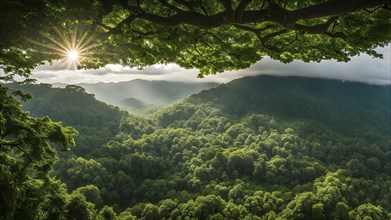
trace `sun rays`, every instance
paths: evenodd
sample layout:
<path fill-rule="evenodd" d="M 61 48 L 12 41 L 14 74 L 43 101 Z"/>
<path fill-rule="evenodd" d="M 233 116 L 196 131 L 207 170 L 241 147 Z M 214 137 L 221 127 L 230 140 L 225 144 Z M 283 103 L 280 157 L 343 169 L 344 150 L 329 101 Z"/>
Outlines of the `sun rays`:
<path fill-rule="evenodd" d="M 76 50 L 72 49 L 68 51 L 67 54 L 67 58 L 72 61 L 77 61 L 79 57 L 79 52 Z"/>
<path fill-rule="evenodd" d="M 76 69 L 80 62 L 84 59 L 90 54 L 90 50 L 97 46 L 92 43 L 92 36 L 88 36 L 88 32 L 81 33 L 76 30 L 71 32 L 72 33 L 65 34 L 54 28 L 55 33 L 51 35 L 45 34 L 41 34 L 44 36 L 44 40 L 41 42 L 33 41 L 33 43 L 39 45 L 44 49 L 40 52 L 53 55 L 58 58 L 57 65 L 61 65 L 61 68 L 68 69 Z"/>

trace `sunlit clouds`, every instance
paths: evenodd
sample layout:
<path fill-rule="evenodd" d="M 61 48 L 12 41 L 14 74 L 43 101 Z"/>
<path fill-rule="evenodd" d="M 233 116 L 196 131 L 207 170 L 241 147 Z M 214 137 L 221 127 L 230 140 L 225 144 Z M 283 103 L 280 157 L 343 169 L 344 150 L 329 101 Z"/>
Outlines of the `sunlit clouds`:
<path fill-rule="evenodd" d="M 384 59 L 376 59 L 364 54 L 359 56 L 353 57 L 351 61 L 347 63 L 343 63 L 334 61 L 323 61 L 319 63 L 308 63 L 297 61 L 288 64 L 284 64 L 278 61 L 272 60 L 267 57 L 253 65 L 247 69 L 236 71 L 228 71 L 221 74 L 207 76 L 202 79 L 197 78 L 197 69 L 184 69 L 174 64 L 163 65 L 161 64 L 155 65 L 139 70 L 135 68 L 125 67 L 120 65 L 110 64 L 95 70 L 81 70 L 65 69 L 62 67 L 63 61 L 54 62 L 52 65 L 46 64 L 37 68 L 33 72 L 33 77 L 44 83 L 61 83 L 68 84 L 89 83 L 129 81 L 134 79 L 157 80 L 192 82 L 212 82 L 225 83 L 241 77 L 266 74 L 284 76 L 296 76 L 325 78 L 361 82 L 384 85 L 391 84 L 391 75 L 390 46 L 385 47 L 376 50 L 384 55 Z M 67 63 L 71 61 L 70 58 Z"/>

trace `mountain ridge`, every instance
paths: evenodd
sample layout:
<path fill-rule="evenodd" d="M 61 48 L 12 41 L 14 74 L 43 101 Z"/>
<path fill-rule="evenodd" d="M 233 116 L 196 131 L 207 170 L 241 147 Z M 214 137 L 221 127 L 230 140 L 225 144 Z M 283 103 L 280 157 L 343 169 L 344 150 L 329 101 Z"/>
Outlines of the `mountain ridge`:
<path fill-rule="evenodd" d="M 362 122 L 374 129 L 381 130 L 384 135 L 390 130 L 390 114 L 391 86 L 379 85 L 372 85 L 356 82 L 345 82 L 338 80 L 288 76 L 286 77 L 280 76 L 260 75 L 237 79 L 230 82 L 211 89 L 202 91 L 187 98 L 185 102 L 196 104 L 204 104 L 208 103 L 214 106 L 218 106 L 223 112 L 234 115 L 242 116 L 253 112 L 270 114 L 280 117 L 317 120 L 327 124 L 337 123 L 341 123 L 341 130 L 349 126 L 343 126 L 344 123 L 360 124 Z M 372 119 L 380 118 L 384 119 L 372 122 Z"/>
<path fill-rule="evenodd" d="M 143 110 L 147 110 L 147 112 L 153 112 L 170 104 L 202 90 L 212 88 L 217 86 L 220 84 L 212 83 L 198 83 L 178 82 L 166 81 L 162 80 L 158 81 L 152 80 L 134 79 L 136 80 L 115 83 L 81 84 L 76 85 L 81 86 L 89 93 L 95 94 L 96 98 L 110 104 L 118 106 L 126 110 L 129 110 L 134 113 L 138 113 Z M 143 108 L 139 108 L 138 111 L 134 111 L 135 109 L 126 105 L 122 101 L 129 98 L 134 98 L 146 104 Z"/>

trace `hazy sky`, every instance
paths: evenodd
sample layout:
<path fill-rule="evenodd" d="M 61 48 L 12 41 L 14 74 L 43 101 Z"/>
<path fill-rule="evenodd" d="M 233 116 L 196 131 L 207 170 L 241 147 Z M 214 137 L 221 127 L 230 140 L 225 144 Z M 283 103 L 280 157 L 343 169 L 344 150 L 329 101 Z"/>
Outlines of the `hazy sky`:
<path fill-rule="evenodd" d="M 390 45 L 384 48 L 378 48 L 377 51 L 383 54 L 384 59 L 375 59 L 367 55 L 354 56 L 351 61 L 347 63 L 342 63 L 334 61 L 323 61 L 320 63 L 305 63 L 298 60 L 288 64 L 284 64 L 266 57 L 247 69 L 236 71 L 229 71 L 200 79 L 196 78 L 198 71 L 194 69 L 190 70 L 184 69 L 174 64 L 162 65 L 156 65 L 139 70 L 117 65 L 108 65 L 102 68 L 95 70 L 67 70 L 62 64 L 58 62 L 51 65 L 47 64 L 36 68 L 33 72 L 33 77 L 44 83 L 64 83 L 69 84 L 86 83 L 109 82 L 127 81 L 138 78 L 142 79 L 153 80 L 183 81 L 200 82 L 216 82 L 223 83 L 246 76 L 250 76 L 263 74 L 278 75 L 287 75 L 328 78 L 352 81 L 364 82 L 372 84 L 391 84 L 391 66 Z"/>

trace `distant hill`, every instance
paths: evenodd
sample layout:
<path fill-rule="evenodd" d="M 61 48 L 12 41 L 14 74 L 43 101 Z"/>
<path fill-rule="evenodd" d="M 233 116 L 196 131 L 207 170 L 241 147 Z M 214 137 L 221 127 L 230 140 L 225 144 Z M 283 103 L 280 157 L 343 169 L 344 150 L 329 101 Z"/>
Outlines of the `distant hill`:
<path fill-rule="evenodd" d="M 334 128 L 338 127 L 340 131 L 351 132 L 350 128 L 358 129 L 362 128 L 363 130 L 374 129 L 384 134 L 390 134 L 391 108 L 390 86 L 378 86 L 361 83 L 345 82 L 335 80 L 331 80 L 311 78 L 289 77 L 281 77 L 262 75 L 263 76 L 249 77 L 238 79 L 210 90 L 204 91 L 193 95 L 185 101 L 185 103 L 211 105 L 230 115 L 239 117 L 254 113 L 259 113 L 271 115 L 288 119 L 307 119 L 321 122 Z"/>
<path fill-rule="evenodd" d="M 125 98 L 127 99 L 122 100 L 118 103 L 122 104 L 120 105 L 126 108 L 133 109 L 138 109 L 143 108 L 147 105 L 145 103 L 135 98 L 131 97 L 129 98 Z"/>
<path fill-rule="evenodd" d="M 37 117 L 49 116 L 53 121 L 62 121 L 64 125 L 69 125 L 75 127 L 79 132 L 79 136 L 76 137 L 77 147 L 71 150 L 78 155 L 84 155 L 93 149 L 104 144 L 117 134 L 120 121 L 124 113 L 120 111 L 118 107 L 113 107 L 95 99 L 94 95 L 86 93 L 83 88 L 76 86 L 69 86 L 66 88 L 52 88 L 50 84 L 30 85 L 20 85 L 12 84 L 11 87 L 23 90 L 31 94 L 34 98 L 26 102 L 22 102 L 23 110 L 30 111 L 32 116 Z"/>
<path fill-rule="evenodd" d="M 133 111 L 137 109 L 139 111 L 147 108 L 149 112 L 153 112 L 176 101 L 203 90 L 214 88 L 220 84 L 214 83 L 188 83 L 180 82 L 158 81 L 150 81 L 138 79 L 132 81 L 113 83 L 79 84 L 78 85 L 84 88 L 89 93 L 95 94 L 96 98 L 107 103 L 115 105 L 127 110 Z M 143 103 L 143 105 L 136 108 L 133 106 L 135 99 Z M 133 102 L 130 105 L 129 101 Z"/>

